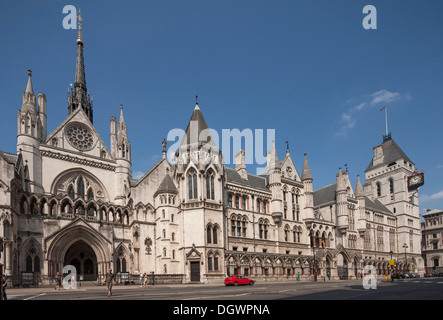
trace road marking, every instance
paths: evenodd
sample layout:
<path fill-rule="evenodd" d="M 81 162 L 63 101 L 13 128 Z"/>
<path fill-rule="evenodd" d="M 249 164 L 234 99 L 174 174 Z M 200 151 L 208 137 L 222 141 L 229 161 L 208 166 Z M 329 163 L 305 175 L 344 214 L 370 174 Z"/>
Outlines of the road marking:
<path fill-rule="evenodd" d="M 33 296 L 30 297 L 28 298 L 22 300 L 30 300 L 40 296 L 46 295 L 46 293 L 43 293 Z"/>
<path fill-rule="evenodd" d="M 230 297 L 236 297 L 248 295 L 253 294 L 251 293 L 242 293 L 244 294 L 231 295 L 215 296 L 203 297 L 199 297 L 183 299 L 181 300 L 192 300 L 209 299 L 219 298 Z"/>

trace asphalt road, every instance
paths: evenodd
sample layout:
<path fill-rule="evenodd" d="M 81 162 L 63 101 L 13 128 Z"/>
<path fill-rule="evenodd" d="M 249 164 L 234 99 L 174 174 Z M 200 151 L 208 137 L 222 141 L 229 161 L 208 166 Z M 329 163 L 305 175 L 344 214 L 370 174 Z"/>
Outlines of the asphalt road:
<path fill-rule="evenodd" d="M 330 282 L 293 282 L 287 283 L 277 282 L 273 283 L 269 282 L 259 283 L 253 286 L 226 287 L 222 285 L 186 285 L 159 285 L 142 288 L 136 285 L 128 286 L 113 286 L 113 297 L 108 297 L 106 287 L 99 287 L 95 286 L 81 287 L 75 290 L 69 290 L 61 289 L 57 291 L 51 288 L 7 289 L 8 300 L 85 300 L 147 300 L 202 301 L 258 301 L 281 300 L 443 300 L 443 278 L 420 278 L 422 279 L 397 280 L 393 283 L 377 281 L 377 289 L 364 289 L 362 281 L 357 280 Z"/>

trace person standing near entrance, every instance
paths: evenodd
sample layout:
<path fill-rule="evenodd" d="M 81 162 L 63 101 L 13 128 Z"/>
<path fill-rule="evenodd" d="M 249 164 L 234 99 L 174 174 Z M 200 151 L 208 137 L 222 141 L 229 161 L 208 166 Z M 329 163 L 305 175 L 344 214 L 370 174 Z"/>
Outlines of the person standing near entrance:
<path fill-rule="evenodd" d="M 7 300 L 6 290 L 7 284 L 7 280 L 6 276 L 3 276 L 2 282 L 1 286 L 2 284 L 2 290 L 3 300 Z"/>
<path fill-rule="evenodd" d="M 107 285 L 108 291 L 108 296 L 112 296 L 112 282 L 114 279 L 114 274 L 112 273 L 112 269 L 109 269 L 108 273 L 106 274 L 105 283 Z"/>
<path fill-rule="evenodd" d="M 58 271 L 55 278 L 56 282 L 56 285 L 54 289 L 56 290 L 60 288 L 61 284 L 61 278 L 59 273 Z"/>

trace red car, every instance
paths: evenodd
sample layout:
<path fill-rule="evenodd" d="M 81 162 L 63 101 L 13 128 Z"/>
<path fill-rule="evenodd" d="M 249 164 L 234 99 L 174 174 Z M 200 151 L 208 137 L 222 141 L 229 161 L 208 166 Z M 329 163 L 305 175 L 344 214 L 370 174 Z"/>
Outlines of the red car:
<path fill-rule="evenodd" d="M 255 283 L 255 281 L 246 277 L 238 275 L 236 275 L 229 277 L 225 278 L 224 283 L 226 286 L 231 285 L 237 286 L 238 285 L 254 285 Z"/>

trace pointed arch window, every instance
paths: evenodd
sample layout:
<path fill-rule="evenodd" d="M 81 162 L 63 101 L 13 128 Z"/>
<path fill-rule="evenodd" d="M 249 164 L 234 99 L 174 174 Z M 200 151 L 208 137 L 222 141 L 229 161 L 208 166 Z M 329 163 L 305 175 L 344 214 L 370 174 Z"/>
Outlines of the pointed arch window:
<path fill-rule="evenodd" d="M 77 182 L 77 196 L 82 198 L 83 200 L 85 196 L 85 191 L 84 182 L 82 177 L 80 177 Z"/>
<path fill-rule="evenodd" d="M 75 197 L 74 189 L 72 185 L 69 185 L 67 192 L 68 195 L 73 201 Z"/>
<path fill-rule="evenodd" d="M 391 178 L 389 181 L 390 190 L 390 194 L 394 194 L 394 180 Z"/>
<path fill-rule="evenodd" d="M 88 201 L 94 199 L 94 193 L 92 189 L 90 188 L 89 187 L 87 194 L 87 199 Z"/>
<path fill-rule="evenodd" d="M 214 181 L 214 174 L 211 169 L 207 174 L 206 177 L 206 198 L 208 199 L 215 200 Z"/>
<path fill-rule="evenodd" d="M 214 244 L 217 244 L 217 228 L 218 230 L 217 226 L 214 226 L 213 230 L 211 231 L 213 231 L 213 235 L 212 240 Z"/>
<path fill-rule="evenodd" d="M 196 171 L 192 169 L 189 173 L 188 176 L 188 183 L 189 195 L 189 199 L 197 199 L 198 190 L 197 187 L 197 175 Z"/>
<path fill-rule="evenodd" d="M 377 182 L 376 187 L 377 196 L 380 197 L 381 195 L 381 186 L 380 182 Z"/>

